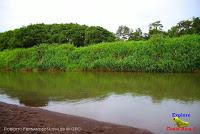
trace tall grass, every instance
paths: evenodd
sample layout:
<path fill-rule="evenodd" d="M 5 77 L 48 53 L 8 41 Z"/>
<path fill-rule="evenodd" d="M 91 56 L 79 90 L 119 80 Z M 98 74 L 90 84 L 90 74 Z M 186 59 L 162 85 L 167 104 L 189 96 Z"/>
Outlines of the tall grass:
<path fill-rule="evenodd" d="M 176 38 L 153 38 L 147 41 L 134 41 L 122 42 L 102 43 L 97 45 L 93 45 L 85 47 L 76 48 L 71 45 L 67 44 L 59 45 L 53 45 L 43 44 L 30 48 L 7 50 L 0 52 L 0 69 L 21 70 L 21 69 L 30 70 L 34 69 L 49 70 L 53 69 L 60 70 L 92 70 L 115 71 L 131 71 L 154 72 L 192 72 L 200 69 L 200 35 L 189 35 Z"/>

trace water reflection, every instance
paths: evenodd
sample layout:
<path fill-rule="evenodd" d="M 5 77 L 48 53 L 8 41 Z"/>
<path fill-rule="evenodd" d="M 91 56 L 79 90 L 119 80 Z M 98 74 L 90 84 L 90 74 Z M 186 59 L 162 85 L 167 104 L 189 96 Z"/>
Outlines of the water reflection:
<path fill-rule="evenodd" d="M 165 134 L 172 133 L 165 130 L 166 127 L 174 125 L 171 119 L 171 113 L 175 112 L 178 113 L 189 113 L 193 116 L 184 121 L 189 121 L 191 126 L 200 126 L 199 122 L 200 118 L 199 112 L 200 112 L 200 74 L 161 74 L 139 73 L 86 73 L 76 72 L 54 73 L 33 73 L 5 72 L 0 74 L 0 101 L 16 104 L 30 106 L 39 107 L 50 110 L 68 114 L 72 114 L 95 119 L 97 120 L 120 124 L 149 129 L 152 132 Z M 197 133 L 200 133 L 199 129 Z"/>
<path fill-rule="evenodd" d="M 82 99 L 92 98 L 97 99 L 102 99 L 106 96 L 111 93 L 120 94 L 128 93 L 136 95 L 142 95 L 151 96 L 153 103 L 159 103 L 164 99 L 171 99 L 179 101 L 190 102 L 200 99 L 200 76 L 197 74 L 158 74 L 136 73 L 83 73 L 79 72 L 53 73 L 20 73 L 6 72 L 4 73 L 0 73 L 0 86 L 2 91 L 13 98 L 17 97 L 22 104 L 29 106 L 43 106 L 47 105 L 49 100 L 68 100 L 79 101 Z"/>

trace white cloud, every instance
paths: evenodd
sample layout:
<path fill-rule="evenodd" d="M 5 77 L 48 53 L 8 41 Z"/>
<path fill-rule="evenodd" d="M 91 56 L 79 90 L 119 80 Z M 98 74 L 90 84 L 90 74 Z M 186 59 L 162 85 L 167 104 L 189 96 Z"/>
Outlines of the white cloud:
<path fill-rule="evenodd" d="M 157 20 L 161 20 L 164 25 L 167 29 L 181 20 L 190 18 L 194 16 L 200 16 L 200 10 L 197 5 L 200 4 L 198 0 L 136 0 L 0 0 L 0 31 L 3 31 L 16 28 L 33 23 L 70 23 L 70 22 L 89 25 L 98 25 L 103 27 L 111 31 L 115 32 L 119 25 L 126 25 L 135 29 L 136 28 L 140 27 L 147 32 L 148 24 Z"/>

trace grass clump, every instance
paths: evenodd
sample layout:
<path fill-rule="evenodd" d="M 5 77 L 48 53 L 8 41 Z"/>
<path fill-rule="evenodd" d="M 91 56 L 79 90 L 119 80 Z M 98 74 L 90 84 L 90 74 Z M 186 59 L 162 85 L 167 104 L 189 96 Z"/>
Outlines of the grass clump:
<path fill-rule="evenodd" d="M 24 48 L 9 50 L 5 50 L 0 53 L 0 69 L 4 69 L 17 70 L 26 69 L 30 70 L 34 69 L 49 70 L 91 70 L 116 71 L 131 71 L 154 72 L 192 72 L 200 69 L 200 35 L 188 35 L 176 38 L 153 38 L 147 41 L 134 41 L 105 43 L 101 43 L 97 45 L 92 45 L 90 46 L 77 48 L 73 46 L 68 44 L 58 45 L 53 45 L 43 44 L 30 48 Z"/>

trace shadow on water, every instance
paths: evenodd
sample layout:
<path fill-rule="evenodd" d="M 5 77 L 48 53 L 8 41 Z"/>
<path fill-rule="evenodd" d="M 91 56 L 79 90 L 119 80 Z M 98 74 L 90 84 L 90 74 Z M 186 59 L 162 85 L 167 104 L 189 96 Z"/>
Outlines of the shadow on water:
<path fill-rule="evenodd" d="M 21 104 L 29 106 L 34 106 L 38 107 L 47 105 L 50 100 L 54 100 L 58 101 L 60 100 L 79 101 L 83 99 L 102 99 L 112 93 L 119 94 L 125 94 L 127 93 L 138 96 L 150 96 L 154 103 L 159 103 L 165 99 L 173 99 L 173 100 L 186 102 L 199 101 L 200 99 L 200 74 L 161 74 L 139 73 L 108 73 L 98 72 L 94 73 L 90 72 L 72 72 L 50 73 L 41 72 L 37 73 L 8 72 L 0 72 L 0 90 L 12 98 L 18 98 Z"/>

